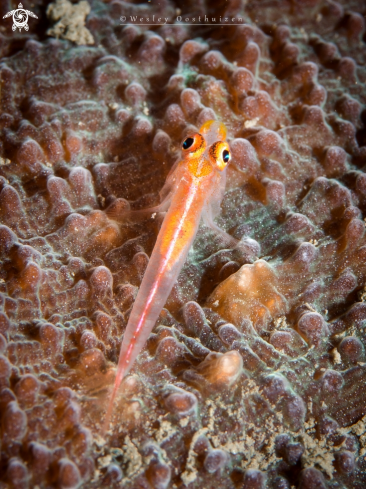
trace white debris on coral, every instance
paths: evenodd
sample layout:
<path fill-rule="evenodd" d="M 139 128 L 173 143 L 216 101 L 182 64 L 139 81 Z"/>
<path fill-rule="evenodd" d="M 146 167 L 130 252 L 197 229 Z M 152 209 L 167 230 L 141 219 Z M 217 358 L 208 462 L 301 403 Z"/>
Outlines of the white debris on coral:
<path fill-rule="evenodd" d="M 50 4 L 47 9 L 47 17 L 56 22 L 58 22 L 46 32 L 51 37 L 62 38 L 74 42 L 79 45 L 94 44 L 94 39 L 91 33 L 85 26 L 85 17 L 89 14 L 91 9 L 89 3 L 85 0 L 80 1 L 79 3 L 74 5 L 68 0 L 56 0 L 55 2 Z"/>
<path fill-rule="evenodd" d="M 6 166 L 11 164 L 11 160 L 9 159 L 0 157 L 0 166 Z"/>

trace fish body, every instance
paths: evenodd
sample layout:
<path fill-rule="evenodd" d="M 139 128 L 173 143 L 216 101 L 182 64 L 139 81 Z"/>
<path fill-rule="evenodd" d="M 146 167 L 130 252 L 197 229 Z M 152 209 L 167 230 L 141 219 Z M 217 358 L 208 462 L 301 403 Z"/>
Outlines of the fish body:
<path fill-rule="evenodd" d="M 198 229 L 201 218 L 204 215 L 208 221 L 212 218 L 211 206 L 219 204 L 222 198 L 225 181 L 225 169 L 230 157 L 230 152 L 226 137 L 225 125 L 216 121 L 208 121 L 201 127 L 200 132 L 187 137 L 182 144 L 182 158 L 168 179 L 168 198 L 171 202 L 163 222 L 131 312 L 123 339 L 116 374 L 115 382 L 106 418 L 108 424 L 112 412 L 114 400 L 123 379 L 129 371 L 138 355 L 144 346 L 171 291 L 183 266 Z"/>

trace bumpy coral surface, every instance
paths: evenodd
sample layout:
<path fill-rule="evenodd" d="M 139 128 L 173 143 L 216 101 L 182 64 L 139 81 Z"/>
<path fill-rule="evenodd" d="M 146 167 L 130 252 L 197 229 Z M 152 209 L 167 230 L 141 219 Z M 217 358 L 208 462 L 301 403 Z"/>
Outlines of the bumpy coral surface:
<path fill-rule="evenodd" d="M 0 3 L 0 54 L 0 210 L 0 391 L 1 435 L 0 486 L 4 488 L 123 488 L 361 489 L 366 487 L 366 244 L 364 214 L 366 210 L 366 93 L 365 4 L 360 0 L 265 0 L 201 2 L 133 2 L 91 0 L 85 27 L 95 41 L 90 47 L 48 37 L 47 1 L 37 0 L 26 6 L 37 15 L 27 32 L 11 32 L 11 19 L 1 19 L 13 6 L 9 0 Z M 211 229 L 201 226 L 189 258 L 146 346 L 120 391 L 109 431 L 103 433 L 103 423 L 125 325 L 158 232 L 161 216 L 147 214 L 116 220 L 116 215 L 157 205 L 166 176 L 179 155 L 180 144 L 187 131 L 214 117 L 226 123 L 233 157 L 218 224 L 241 243 L 235 250 L 227 249 Z M 143 26 L 127 24 L 131 16 L 153 16 L 182 17 L 181 25 Z M 185 20 L 201 15 L 219 19 L 242 17 L 242 26 L 190 25 Z"/>

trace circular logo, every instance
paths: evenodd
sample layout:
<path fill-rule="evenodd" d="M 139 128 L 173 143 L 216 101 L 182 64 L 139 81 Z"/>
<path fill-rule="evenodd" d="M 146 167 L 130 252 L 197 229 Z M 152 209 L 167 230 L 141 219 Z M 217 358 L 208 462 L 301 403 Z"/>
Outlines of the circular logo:
<path fill-rule="evenodd" d="M 25 29 L 27 32 L 29 29 L 28 22 L 29 16 L 38 19 L 37 15 L 36 15 L 32 12 L 23 8 L 23 6 L 20 2 L 18 5 L 18 9 L 10 11 L 2 17 L 4 18 L 8 18 L 12 16 L 13 20 L 13 24 L 12 29 L 14 31 L 18 28 L 21 33 L 21 29 Z"/>
<path fill-rule="evenodd" d="M 13 16 L 13 23 L 12 30 L 15 31 L 17 27 L 21 30 L 23 27 L 26 31 L 29 29 L 28 24 L 28 14 L 26 10 L 22 9 L 18 9 L 14 11 Z"/>

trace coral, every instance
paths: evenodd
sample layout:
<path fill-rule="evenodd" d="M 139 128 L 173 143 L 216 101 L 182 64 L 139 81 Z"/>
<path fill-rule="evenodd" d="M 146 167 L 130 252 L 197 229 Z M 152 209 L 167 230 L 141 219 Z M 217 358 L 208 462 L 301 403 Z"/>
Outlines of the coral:
<path fill-rule="evenodd" d="M 366 209 L 365 6 L 360 0 L 172 2 L 134 2 L 92 0 L 76 4 L 35 0 L 31 10 L 39 17 L 26 32 L 13 32 L 8 24 L 0 26 L 0 327 L 0 412 L 1 430 L 0 485 L 11 488 L 43 487 L 74 488 L 124 487 L 130 489 L 185 489 L 223 487 L 230 489 L 363 489 L 366 485 L 366 261 L 365 213 Z M 142 211 L 159 203 L 159 195 L 187 132 L 210 119 L 222 120 L 227 127 L 232 156 L 222 206 L 217 210 L 217 223 L 239 242 L 235 249 L 228 249 L 226 241 L 202 224 L 183 269 L 147 343 L 121 387 L 109 431 L 103 433 L 103 423 L 123 334 L 163 216 Z M 69 29 L 56 12 L 60 9 L 85 9 L 74 38 L 47 38 L 46 11 Z M 243 17 L 243 25 L 211 26 L 189 25 L 184 19 L 206 15 L 219 19 Z M 150 17 L 171 19 L 158 27 L 127 24 L 131 17 Z M 0 19 L 10 8 L 7 2 L 0 5 Z M 168 25 L 181 15 L 181 24 Z"/>
<path fill-rule="evenodd" d="M 253 265 L 247 264 L 242 266 L 237 272 L 230 275 L 225 281 L 218 285 L 206 304 L 221 315 L 224 319 L 237 325 L 240 325 L 244 318 L 249 318 L 255 328 L 259 331 L 265 329 L 275 319 L 284 315 L 286 311 L 286 301 L 282 295 L 278 290 L 278 286 L 276 278 L 269 265 L 263 260 L 257 260 Z"/>
<path fill-rule="evenodd" d="M 54 37 L 69 40 L 79 45 L 94 44 L 94 40 L 92 35 L 88 29 L 84 27 L 85 22 L 85 18 L 90 12 L 90 6 L 86 0 L 82 0 L 78 4 L 74 5 L 69 0 L 57 0 L 47 6 L 47 16 L 53 21 L 57 22 L 52 28 L 48 29 L 47 34 Z"/>

